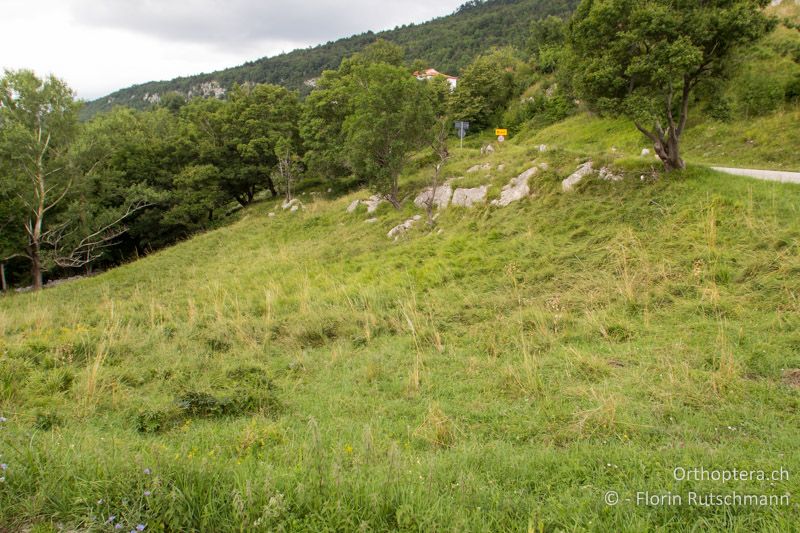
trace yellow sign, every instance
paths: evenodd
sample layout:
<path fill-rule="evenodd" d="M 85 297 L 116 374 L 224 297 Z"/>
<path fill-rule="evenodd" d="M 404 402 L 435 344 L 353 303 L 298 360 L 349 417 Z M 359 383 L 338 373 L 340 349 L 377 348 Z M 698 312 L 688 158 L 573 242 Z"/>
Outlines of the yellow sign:
<path fill-rule="evenodd" d="M 496 129 L 495 131 L 495 135 L 498 136 L 507 136 L 508 134 L 508 133 L 507 129 Z"/>

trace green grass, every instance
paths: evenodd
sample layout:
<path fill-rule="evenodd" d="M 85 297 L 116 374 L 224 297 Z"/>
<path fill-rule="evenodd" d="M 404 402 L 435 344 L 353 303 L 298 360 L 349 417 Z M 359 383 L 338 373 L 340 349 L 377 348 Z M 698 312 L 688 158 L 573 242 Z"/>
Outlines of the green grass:
<path fill-rule="evenodd" d="M 784 110 L 761 117 L 731 122 L 724 122 L 703 118 L 687 130 L 683 139 L 683 154 L 688 163 L 720 166 L 800 171 L 800 126 L 800 107 L 787 106 Z M 582 113 L 556 124 L 535 132 L 522 132 L 520 142 L 540 144 L 544 143 L 569 150 L 616 156 L 639 157 L 643 148 L 649 148 L 652 154 L 652 143 L 638 132 L 631 121 L 623 118 L 604 118 Z"/>
<path fill-rule="evenodd" d="M 800 368 L 800 187 L 718 174 L 693 165 L 682 174 L 656 176 L 649 161 L 619 160 L 627 179 L 616 184 L 588 178 L 573 194 L 560 193 L 560 181 L 589 154 L 605 148 L 592 142 L 601 130 L 624 157 L 640 143 L 622 124 L 577 117 L 538 134 L 535 140 L 579 151 L 553 150 L 540 157 L 532 141 L 507 143 L 482 160 L 474 147 L 456 150 L 446 173 L 469 185 L 491 180 L 490 196 L 498 196 L 501 185 L 540 158 L 552 166 L 531 181 L 536 196 L 506 208 L 448 209 L 431 231 L 422 223 L 395 244 L 385 232 L 415 212 L 408 202 L 400 214 L 384 204 L 375 224 L 365 224 L 366 213 L 345 214 L 346 205 L 364 192 L 340 198 L 305 197 L 306 211 L 293 215 L 266 201 L 246 211 L 236 223 L 91 279 L 0 299 L 0 414 L 9 418 L 0 431 L 0 460 L 8 465 L 0 491 L 0 527 L 11 529 L 111 531 L 110 514 L 128 530 L 141 522 L 154 531 L 789 531 L 798 525 L 800 397 L 786 370 Z M 603 497 L 610 489 L 635 500 L 636 491 L 793 494 L 790 506 L 722 507 L 606 505 Z M 716 483 L 674 480 L 675 467 L 788 469 L 789 481 Z M 402 180 L 408 196 L 423 186 L 426 169 L 414 169 Z M 494 165 L 488 177 L 464 172 L 485 159 Z"/>

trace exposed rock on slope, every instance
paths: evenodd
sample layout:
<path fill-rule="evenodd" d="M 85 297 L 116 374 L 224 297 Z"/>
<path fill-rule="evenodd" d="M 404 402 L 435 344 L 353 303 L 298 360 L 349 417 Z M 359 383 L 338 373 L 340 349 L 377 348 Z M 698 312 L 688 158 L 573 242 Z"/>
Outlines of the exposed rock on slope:
<path fill-rule="evenodd" d="M 502 189 L 500 198 L 491 202 L 492 205 L 502 207 L 508 206 L 511 203 L 522 199 L 530 194 L 530 188 L 528 184 L 529 179 L 539 171 L 539 166 L 534 166 L 513 179 Z"/>
<path fill-rule="evenodd" d="M 439 209 L 446 209 L 450 203 L 453 192 L 452 188 L 450 184 L 450 179 L 443 184 L 436 187 L 435 194 L 433 194 L 432 186 L 425 189 L 418 195 L 414 201 L 415 206 L 421 209 L 425 209 L 429 202 L 433 201 L 433 206 Z"/>
<path fill-rule="evenodd" d="M 474 205 L 485 203 L 488 191 L 488 186 L 486 185 L 474 188 L 459 188 L 454 192 L 451 205 L 463 207 L 471 207 Z"/>
<path fill-rule="evenodd" d="M 590 161 L 580 166 L 572 175 L 562 181 L 562 189 L 566 192 L 573 190 L 574 186 L 578 184 L 584 177 L 593 171 L 593 163 Z"/>

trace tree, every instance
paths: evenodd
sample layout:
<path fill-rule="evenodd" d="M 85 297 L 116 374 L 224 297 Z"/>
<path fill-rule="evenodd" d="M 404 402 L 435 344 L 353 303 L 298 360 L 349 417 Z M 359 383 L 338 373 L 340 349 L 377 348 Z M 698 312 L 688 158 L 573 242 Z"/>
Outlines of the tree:
<path fill-rule="evenodd" d="M 501 48 L 478 57 L 464 70 L 451 99 L 451 113 L 456 119 L 469 121 L 475 130 L 495 126 L 501 126 L 497 122 L 511 99 L 530 83 L 530 69 L 518 58 L 515 50 L 508 48 Z"/>
<path fill-rule="evenodd" d="M 42 288 L 42 245 L 56 228 L 48 228 L 46 218 L 64 199 L 70 190 L 72 179 L 68 172 L 67 150 L 78 126 L 77 117 L 78 105 L 74 102 L 72 92 L 64 82 L 53 76 L 41 81 L 31 70 L 6 71 L 0 82 L 0 156 L 4 161 L 6 195 L 13 194 L 23 210 L 13 214 L 17 225 L 22 225 L 26 239 L 24 249 L 14 253 L 30 259 L 34 290 Z"/>
<path fill-rule="evenodd" d="M 382 63 L 400 67 L 405 53 L 402 48 L 379 38 L 362 51 L 343 60 L 336 71 L 331 70 L 325 71 L 316 83 L 316 87 L 305 100 L 302 112 L 301 133 L 305 149 L 304 160 L 305 166 L 309 173 L 330 180 L 336 180 L 350 175 L 352 171 L 345 153 L 341 149 L 345 142 L 344 124 L 346 119 L 353 111 L 353 95 L 359 90 L 359 81 L 355 73 L 372 64 Z"/>
<path fill-rule="evenodd" d="M 284 189 L 285 202 L 290 202 L 293 198 L 293 188 L 301 173 L 300 157 L 293 150 L 292 142 L 286 138 L 279 138 L 275 144 L 275 154 L 277 161 L 276 173 Z"/>
<path fill-rule="evenodd" d="M 425 83 L 417 80 L 405 69 L 383 63 L 358 66 L 354 73 L 356 91 L 353 97 L 353 113 L 346 118 L 343 127 L 345 140 L 344 151 L 351 167 L 357 175 L 365 179 L 396 208 L 400 208 L 398 178 L 404 167 L 411 151 L 421 148 L 426 142 L 433 119 L 430 99 L 427 92 Z"/>
<path fill-rule="evenodd" d="M 554 16 L 550 16 L 546 18 L 535 20 L 531 25 L 530 36 L 528 42 L 528 50 L 536 60 L 540 70 L 544 72 L 551 72 L 556 69 L 559 52 L 562 48 L 566 40 L 567 28 L 563 19 Z"/>
<path fill-rule="evenodd" d="M 653 142 L 656 153 L 663 162 L 667 171 L 685 168 L 680 154 L 680 139 L 686 127 L 693 90 L 703 81 L 712 81 L 723 76 L 731 53 L 736 47 L 753 42 L 765 34 L 773 23 L 762 11 L 768 0 L 583 0 L 571 21 L 570 35 L 576 91 L 601 111 L 621 113 L 633 119 L 635 126 Z"/>

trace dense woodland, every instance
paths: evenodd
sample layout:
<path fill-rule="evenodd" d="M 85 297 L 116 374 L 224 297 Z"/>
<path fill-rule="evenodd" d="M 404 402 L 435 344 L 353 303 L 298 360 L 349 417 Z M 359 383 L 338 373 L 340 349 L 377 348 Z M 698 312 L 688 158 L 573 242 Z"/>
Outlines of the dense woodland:
<path fill-rule="evenodd" d="M 340 190 L 365 184 L 398 206 L 398 179 L 413 154 L 425 150 L 446 158 L 446 149 L 435 145 L 452 120 L 469 120 L 474 134 L 486 128 L 505 127 L 512 131 L 542 127 L 582 109 L 626 115 L 651 141 L 668 169 L 682 167 L 678 144 L 690 110 L 724 121 L 766 113 L 800 96 L 800 40 L 796 29 L 767 16 L 750 1 L 732 2 L 728 9 L 679 6 L 671 14 L 657 9 L 631 10 L 630 4 L 618 3 L 614 21 L 649 18 L 652 23 L 639 33 L 620 32 L 604 11 L 586 0 L 573 18 L 518 16 L 523 7 L 533 14 L 568 11 L 573 2 L 501 2 L 465 4 L 456 15 L 389 34 L 406 47 L 367 34 L 281 59 L 319 57 L 310 67 L 298 59 L 281 79 L 307 77 L 313 69 L 335 65 L 320 76 L 316 88 L 304 99 L 298 91 L 274 84 L 234 84 L 224 99 L 185 98 L 175 92 L 148 110 L 118 106 L 83 123 L 79 119 L 81 107 L 63 81 L 53 77 L 41 81 L 30 71 L 7 72 L 0 82 L 0 257 L 8 284 L 39 286 L 46 280 L 114 265 L 146 254 L 225 221 L 226 217 L 260 198 L 281 196 L 290 201 L 297 186 Z M 411 73 L 432 61 L 443 70 L 464 66 L 457 89 L 451 92 L 443 78 L 419 82 Z M 498 27 L 514 28 L 516 46 L 488 47 Z M 257 72 L 281 72 L 272 63 L 260 62 L 242 67 Z M 233 70 L 229 82 L 261 80 L 260 76 L 239 77 L 245 70 Z M 428 44 L 462 42 L 459 55 L 450 54 L 447 47 Z M 631 56 L 631 42 L 652 43 Z M 712 33 L 697 20 L 717 25 Z M 685 33 L 677 47 L 673 35 Z M 462 24 L 473 29 L 470 38 Z"/>

